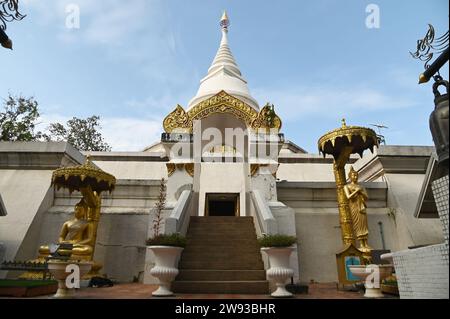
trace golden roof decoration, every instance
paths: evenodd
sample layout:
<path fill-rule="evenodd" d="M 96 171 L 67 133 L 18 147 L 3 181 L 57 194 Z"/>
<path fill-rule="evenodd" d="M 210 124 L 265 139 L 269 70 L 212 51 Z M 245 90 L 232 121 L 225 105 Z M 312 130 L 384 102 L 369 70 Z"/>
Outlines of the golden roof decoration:
<path fill-rule="evenodd" d="M 163 123 L 164 128 L 167 133 L 171 133 L 176 130 L 183 129 L 181 130 L 191 129 L 192 125 L 188 115 L 181 105 L 177 105 L 176 109 L 166 117 Z"/>
<path fill-rule="evenodd" d="M 175 110 L 166 117 L 164 121 L 164 128 L 167 133 L 186 131 L 192 134 L 193 128 L 193 121 L 197 120 L 201 120 L 213 114 L 231 114 L 246 123 L 248 128 L 257 129 L 275 129 L 280 130 L 282 126 L 281 118 L 276 114 L 273 105 L 268 104 L 258 113 L 254 108 L 224 91 L 222 91 L 217 94 L 201 102 L 193 107 L 187 112 L 178 104 Z"/>
<path fill-rule="evenodd" d="M 71 193 L 74 191 L 80 191 L 80 188 L 91 186 L 92 190 L 98 193 L 105 191 L 113 192 L 116 184 L 116 178 L 112 175 L 105 172 L 94 165 L 91 161 L 89 156 L 88 156 L 85 164 L 80 166 L 60 168 L 54 171 L 52 177 L 52 185 L 56 186 L 58 190 L 61 188 L 67 188 Z"/>
<path fill-rule="evenodd" d="M 327 154 L 331 155 L 335 158 L 339 157 L 340 152 L 344 147 L 351 146 L 353 154 L 358 154 L 362 157 L 365 150 L 369 149 L 373 152 L 375 146 L 379 147 L 379 140 L 377 134 L 372 129 L 356 126 L 347 126 L 345 119 L 342 119 L 342 127 L 334 130 L 321 137 L 318 143 L 319 148 L 319 152 L 326 156 Z"/>

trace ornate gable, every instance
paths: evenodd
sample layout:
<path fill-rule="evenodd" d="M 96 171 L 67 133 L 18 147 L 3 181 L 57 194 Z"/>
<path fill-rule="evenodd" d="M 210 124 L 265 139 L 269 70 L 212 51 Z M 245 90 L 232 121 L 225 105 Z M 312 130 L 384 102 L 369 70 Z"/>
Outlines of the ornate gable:
<path fill-rule="evenodd" d="M 282 126 L 282 121 L 275 113 L 273 105 L 266 105 L 259 113 L 252 107 L 224 91 L 221 91 L 216 95 L 192 107 L 187 113 L 179 104 L 173 112 L 168 115 L 164 121 L 164 128 L 167 133 L 178 132 L 187 132 L 191 133 L 193 129 L 193 121 L 197 120 L 201 120 L 213 114 L 221 114 L 228 113 L 245 122 L 248 128 L 257 129 L 275 129 L 280 130 Z"/>

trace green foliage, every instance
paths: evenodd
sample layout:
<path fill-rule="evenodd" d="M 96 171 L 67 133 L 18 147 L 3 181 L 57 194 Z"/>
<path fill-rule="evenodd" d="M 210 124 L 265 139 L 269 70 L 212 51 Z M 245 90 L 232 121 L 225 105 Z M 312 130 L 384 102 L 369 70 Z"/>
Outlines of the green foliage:
<path fill-rule="evenodd" d="M 47 130 L 50 134 L 45 134 L 39 131 L 35 132 L 37 123 L 40 115 L 38 102 L 32 97 L 26 98 L 22 96 L 13 96 L 11 94 L 4 101 L 4 111 L 0 113 L 0 141 L 12 141 L 10 142 L 22 141 L 26 142 L 39 140 L 54 141 L 66 141 L 81 151 L 110 151 L 111 147 L 105 142 L 101 134 L 98 130 L 100 129 L 100 116 L 93 116 L 86 119 L 80 119 L 75 117 L 64 125 L 60 123 L 51 123 Z"/>
<path fill-rule="evenodd" d="M 57 281 L 49 280 L 0 280 L 0 287 L 3 288 L 10 288 L 25 287 L 29 287 L 27 288 L 46 286 L 53 285 L 57 284 Z"/>
<path fill-rule="evenodd" d="M 100 117 L 98 116 L 93 116 L 86 119 L 74 118 L 68 121 L 65 126 L 60 123 L 51 123 L 48 129 L 51 135 L 45 137 L 48 141 L 52 140 L 57 141 L 66 141 L 80 151 L 110 151 L 111 147 L 105 142 L 101 134 L 98 130 L 101 128 L 99 123 Z"/>
<path fill-rule="evenodd" d="M 386 279 L 382 282 L 383 285 L 392 286 L 398 287 L 398 282 L 396 278 L 394 277 L 390 277 Z"/>
<path fill-rule="evenodd" d="M 15 96 L 9 95 L 7 99 L 4 100 L 4 112 L 0 112 L 0 141 L 26 141 L 24 142 L 35 141 L 43 137 L 42 132 L 35 132 L 36 122 L 40 115 L 38 109 L 38 103 L 33 97 L 27 98 L 20 96 Z"/>
<path fill-rule="evenodd" d="M 183 248 L 186 246 L 186 242 L 187 242 L 186 238 L 182 236 L 179 234 L 173 234 L 171 235 L 161 235 L 151 238 L 150 237 L 147 241 L 147 245 L 150 246 L 168 246 L 179 247 Z"/>
<path fill-rule="evenodd" d="M 266 235 L 258 239 L 260 246 L 265 248 L 272 247 L 289 247 L 297 243 L 297 238 L 292 236 L 282 235 Z"/>

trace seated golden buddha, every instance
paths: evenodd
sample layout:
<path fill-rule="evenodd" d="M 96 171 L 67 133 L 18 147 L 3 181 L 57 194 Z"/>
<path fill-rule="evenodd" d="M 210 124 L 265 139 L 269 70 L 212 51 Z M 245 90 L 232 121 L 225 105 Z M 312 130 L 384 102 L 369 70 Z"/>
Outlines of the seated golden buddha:
<path fill-rule="evenodd" d="M 95 242 L 94 230 L 94 223 L 88 219 L 88 215 L 89 207 L 83 198 L 75 207 L 74 214 L 74 218 L 63 224 L 59 238 L 58 243 L 71 244 L 73 245 L 73 249 L 69 251 L 60 250 L 59 253 L 63 255 L 71 255 L 71 259 L 78 260 L 85 260 L 89 261 L 92 260 Z M 39 252 L 40 258 L 44 258 L 50 255 L 50 250 L 49 246 L 40 246 Z"/>

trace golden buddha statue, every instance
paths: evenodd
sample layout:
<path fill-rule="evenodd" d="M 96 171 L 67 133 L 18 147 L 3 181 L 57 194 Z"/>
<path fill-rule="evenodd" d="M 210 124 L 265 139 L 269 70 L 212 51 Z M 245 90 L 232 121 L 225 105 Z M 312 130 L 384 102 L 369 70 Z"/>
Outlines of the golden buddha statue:
<path fill-rule="evenodd" d="M 74 214 L 74 218 L 64 223 L 61 229 L 58 241 L 61 244 L 72 244 L 73 248 L 71 252 L 65 251 L 61 251 L 59 253 L 71 255 L 71 259 L 80 260 L 92 261 L 95 245 L 97 228 L 100 210 L 100 197 L 89 187 L 81 189 L 83 198 L 75 207 Z M 50 251 L 49 246 L 42 246 L 39 250 L 39 258 L 44 258 L 50 255 Z"/>
<path fill-rule="evenodd" d="M 366 190 L 358 184 L 359 175 L 352 166 L 349 175 L 350 183 L 344 186 L 344 190 L 349 203 L 350 212 L 352 221 L 353 231 L 355 236 L 359 241 L 360 245 L 359 250 L 366 253 L 370 253 L 372 249 L 368 244 L 368 225 L 367 214 L 366 210 L 367 206 L 366 203 L 368 199 L 368 195 Z"/>

